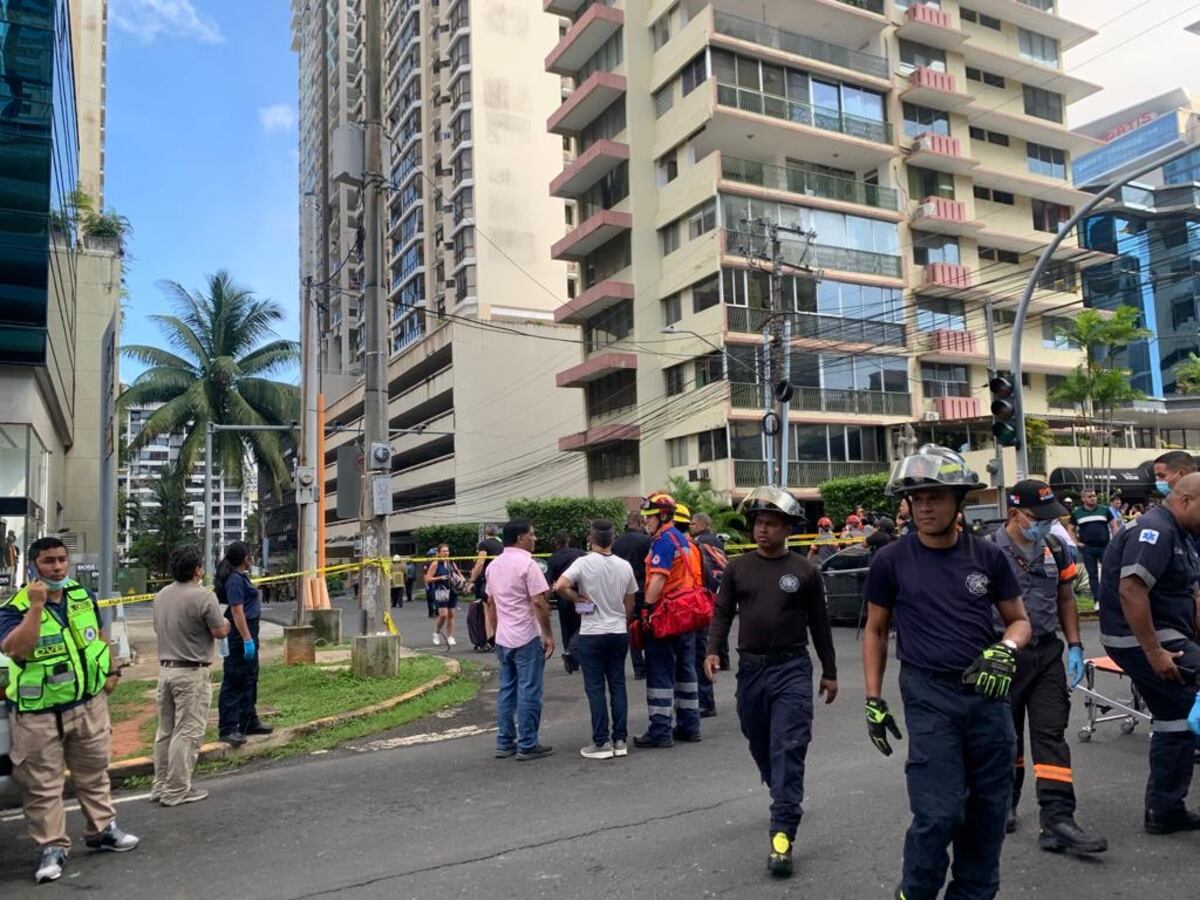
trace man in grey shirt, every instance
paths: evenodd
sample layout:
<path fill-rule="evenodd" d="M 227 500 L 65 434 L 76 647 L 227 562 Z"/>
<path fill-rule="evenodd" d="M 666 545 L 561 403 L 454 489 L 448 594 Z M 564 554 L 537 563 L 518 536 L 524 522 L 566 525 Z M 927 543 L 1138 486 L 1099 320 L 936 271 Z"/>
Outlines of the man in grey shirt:
<path fill-rule="evenodd" d="M 158 724 L 154 752 L 154 780 L 150 798 L 166 806 L 174 806 L 206 799 L 208 792 L 192 788 L 192 775 L 207 723 L 212 693 L 210 673 L 215 640 L 223 638 L 229 633 L 229 623 L 221 614 L 216 596 L 201 584 L 203 574 L 201 553 L 196 547 L 184 546 L 173 550 L 169 566 L 175 581 L 161 589 L 155 596 L 153 612 L 160 668 L 157 689 Z"/>

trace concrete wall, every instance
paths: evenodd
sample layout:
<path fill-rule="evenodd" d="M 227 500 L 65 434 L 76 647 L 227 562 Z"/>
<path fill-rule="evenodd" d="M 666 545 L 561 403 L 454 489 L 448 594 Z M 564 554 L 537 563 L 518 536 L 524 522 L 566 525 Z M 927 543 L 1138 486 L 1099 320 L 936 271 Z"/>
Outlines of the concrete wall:
<path fill-rule="evenodd" d="M 73 57 L 80 151 L 79 156 L 79 178 L 84 191 L 88 193 L 97 209 L 104 207 L 104 150 L 105 134 L 107 6 L 109 0 L 70 0 Z"/>

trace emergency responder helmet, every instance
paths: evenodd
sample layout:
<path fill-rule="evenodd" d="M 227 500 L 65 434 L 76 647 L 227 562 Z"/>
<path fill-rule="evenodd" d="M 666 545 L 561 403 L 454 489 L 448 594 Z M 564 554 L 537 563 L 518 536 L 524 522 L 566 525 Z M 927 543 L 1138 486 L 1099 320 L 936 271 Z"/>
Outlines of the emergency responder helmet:
<path fill-rule="evenodd" d="M 772 512 L 779 513 L 794 524 L 803 524 L 806 520 L 803 509 L 791 493 L 780 488 L 768 486 L 764 486 L 755 489 L 743 500 L 739 507 L 739 513 L 752 525 L 756 515 L 761 512 Z"/>
<path fill-rule="evenodd" d="M 947 448 L 932 444 L 925 444 L 914 453 L 898 461 L 894 465 L 885 490 L 888 496 L 906 496 L 914 492 L 929 488 L 946 487 L 954 488 L 963 497 L 970 492 L 984 487 L 974 472 L 970 469 L 961 455 Z"/>
<path fill-rule="evenodd" d="M 674 515 L 674 523 L 681 524 L 690 525 L 691 519 L 691 512 L 688 506 L 677 502 Z"/>
<path fill-rule="evenodd" d="M 855 514 L 851 514 L 846 517 L 846 521 L 845 523 L 847 527 L 852 526 L 857 526 L 861 525 L 861 521 L 860 517 Z"/>
<path fill-rule="evenodd" d="M 661 491 L 652 493 L 641 501 L 641 513 L 643 517 L 668 516 L 673 518 L 677 504 L 672 495 Z"/>
<path fill-rule="evenodd" d="M 832 529 L 833 523 L 831 519 L 827 517 L 822 517 L 818 519 L 817 524 L 818 528 Z"/>

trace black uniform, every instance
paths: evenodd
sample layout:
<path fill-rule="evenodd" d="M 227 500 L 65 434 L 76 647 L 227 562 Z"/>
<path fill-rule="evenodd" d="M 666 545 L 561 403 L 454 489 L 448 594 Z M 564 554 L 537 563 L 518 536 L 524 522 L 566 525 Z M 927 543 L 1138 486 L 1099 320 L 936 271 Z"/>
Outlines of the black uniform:
<path fill-rule="evenodd" d="M 1033 634 L 1030 644 L 1017 653 L 1017 667 L 1010 694 L 1017 744 L 1016 764 L 1012 808 L 1016 811 L 1027 767 L 1023 754 L 1025 720 L 1028 715 L 1036 789 L 1042 823 L 1046 825 L 1073 819 L 1076 806 L 1070 751 L 1064 735 L 1070 715 L 1070 701 L 1062 658 L 1064 646 L 1059 636 L 1058 592 L 1060 583 L 1073 581 L 1078 571 L 1061 542 L 1041 542 L 1026 550 L 1013 542 L 1005 529 L 995 532 L 994 541 L 1005 553 L 1020 587 Z"/>
<path fill-rule="evenodd" d="M 808 649 L 810 637 L 822 665 L 822 679 L 836 681 L 836 658 L 820 574 L 817 568 L 795 552 L 771 559 L 753 551 L 730 561 L 724 573 L 707 642 L 707 655 L 715 655 L 727 640 L 734 616 L 739 616 L 737 690 L 737 708 L 741 726 L 761 775 L 771 794 L 771 834 L 783 831 L 792 840 L 801 821 L 806 753 L 811 739 L 813 714 L 812 665 Z"/>
<path fill-rule="evenodd" d="M 642 530 L 628 529 L 615 540 L 612 549 L 613 555 L 623 559 L 629 563 L 633 569 L 638 589 L 636 597 L 636 608 L 640 611 L 644 602 L 645 580 L 645 563 L 652 545 L 652 539 Z M 631 642 L 630 655 L 635 677 L 642 678 L 645 674 L 645 664 L 643 650 L 633 647 Z"/>
<path fill-rule="evenodd" d="M 562 638 L 562 651 L 564 662 L 568 664 L 569 672 L 574 661 L 573 641 L 580 627 L 580 615 L 575 610 L 574 605 L 558 598 L 556 603 Z M 546 578 L 551 589 L 560 576 L 569 568 L 572 562 L 587 554 L 583 550 L 567 546 L 555 550 L 548 559 Z"/>
<path fill-rule="evenodd" d="M 1194 541 L 1165 506 L 1157 506 L 1145 513 L 1135 525 L 1122 531 L 1110 544 L 1104 559 L 1100 602 L 1102 642 L 1109 656 L 1132 678 L 1154 717 L 1149 756 L 1150 771 L 1146 793 L 1146 813 L 1167 821 L 1186 814 L 1185 800 L 1192 780 L 1195 742 L 1186 722 L 1196 694 L 1195 673 L 1200 670 L 1200 643 L 1197 638 L 1195 592 L 1200 579 L 1200 562 Z M 1192 684 L 1180 684 L 1158 678 L 1125 617 L 1120 600 L 1120 580 L 1127 577 L 1137 577 L 1148 586 L 1150 611 L 1159 642 L 1167 651 L 1183 653 L 1175 664 L 1192 675 Z"/>
<path fill-rule="evenodd" d="M 901 889 L 906 900 L 932 900 L 941 893 L 949 863 L 948 847 L 954 847 L 952 880 L 945 897 L 990 900 L 999 890 L 999 863 L 1012 790 L 1016 742 L 1010 705 L 975 693 L 974 687 L 963 684 L 963 673 L 996 638 L 993 614 L 996 603 L 1017 598 L 1021 591 L 1002 551 L 994 544 L 963 532 L 952 549 L 928 549 L 913 532 L 875 552 L 863 592 L 868 602 L 892 610 L 901 664 L 900 685 L 908 733 L 906 779 L 913 819 L 906 835 Z"/>

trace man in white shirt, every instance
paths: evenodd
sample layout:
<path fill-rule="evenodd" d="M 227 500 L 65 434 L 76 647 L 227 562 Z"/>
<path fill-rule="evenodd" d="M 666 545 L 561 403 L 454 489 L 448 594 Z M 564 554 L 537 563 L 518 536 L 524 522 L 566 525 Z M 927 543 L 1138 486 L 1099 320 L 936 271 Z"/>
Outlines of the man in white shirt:
<path fill-rule="evenodd" d="M 592 522 L 590 532 L 590 553 L 574 561 L 556 582 L 554 588 L 561 601 L 573 603 L 581 618 L 577 649 L 592 720 L 592 743 L 581 749 L 581 756 L 591 759 L 607 759 L 627 756 L 627 697 L 625 685 L 625 663 L 629 641 L 627 622 L 633 612 L 637 585 L 632 567 L 628 562 L 612 554 L 614 527 L 611 521 L 600 519 Z M 611 733 L 609 715 L 609 703 L 611 707 Z"/>

